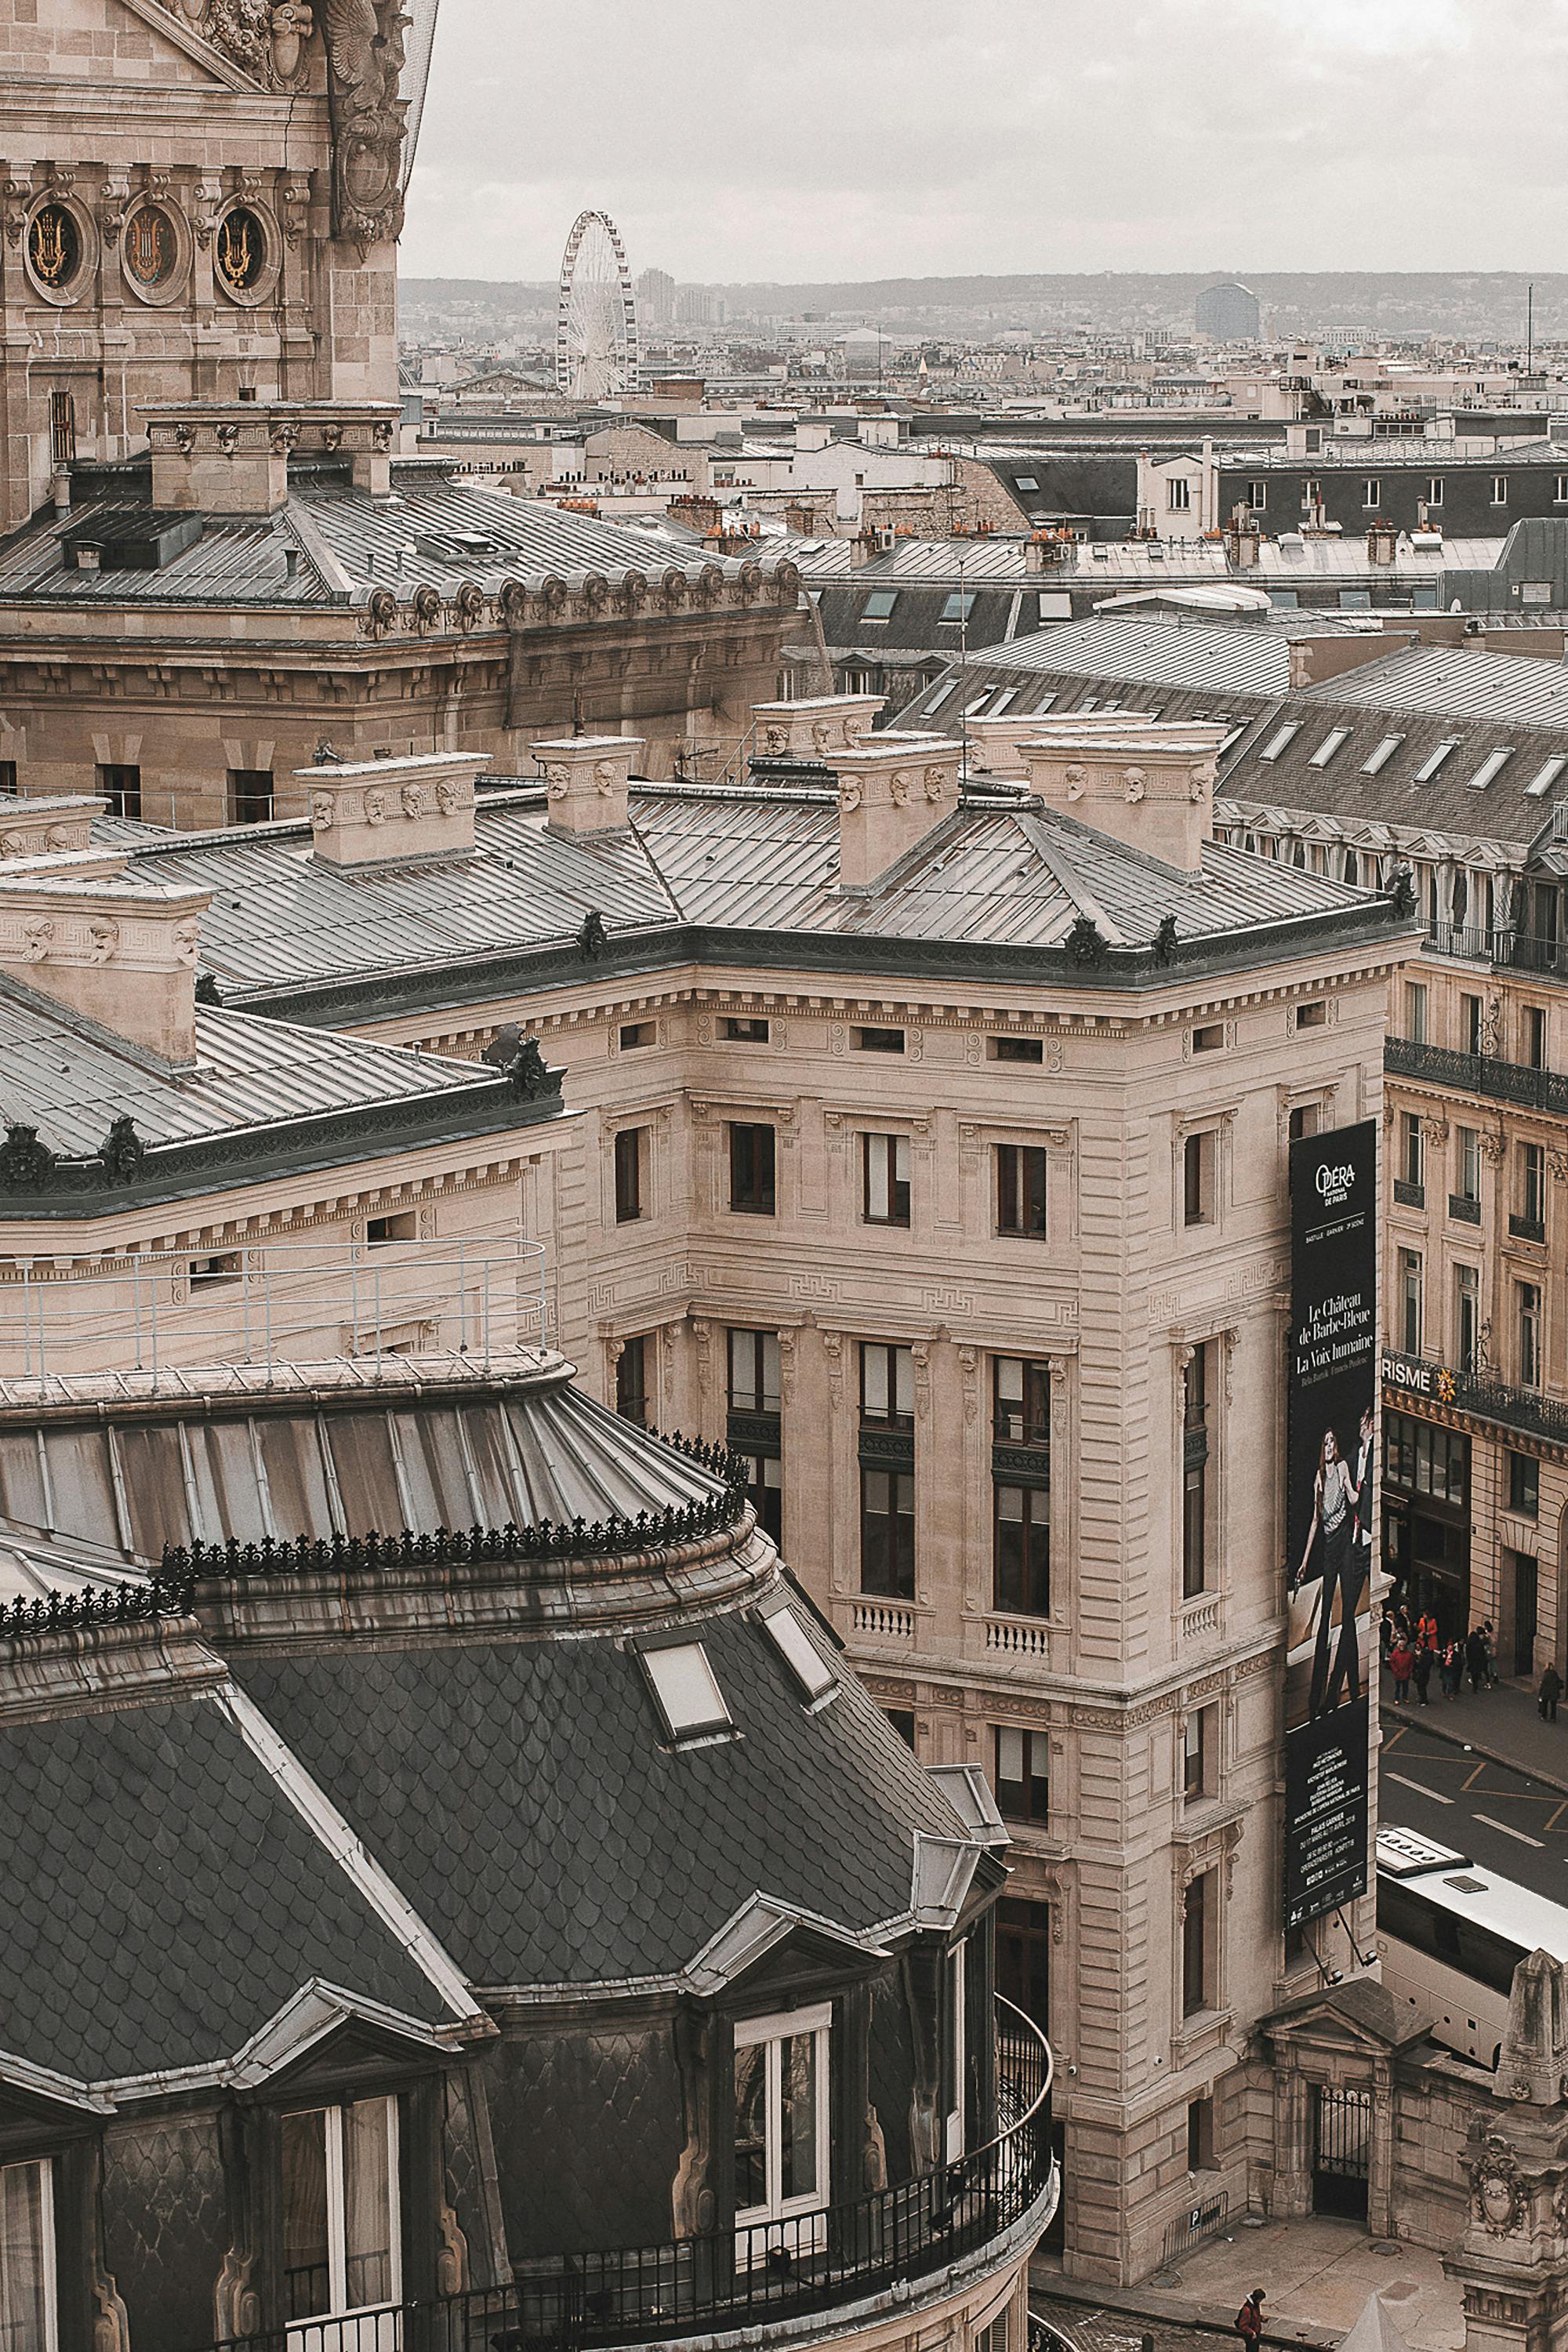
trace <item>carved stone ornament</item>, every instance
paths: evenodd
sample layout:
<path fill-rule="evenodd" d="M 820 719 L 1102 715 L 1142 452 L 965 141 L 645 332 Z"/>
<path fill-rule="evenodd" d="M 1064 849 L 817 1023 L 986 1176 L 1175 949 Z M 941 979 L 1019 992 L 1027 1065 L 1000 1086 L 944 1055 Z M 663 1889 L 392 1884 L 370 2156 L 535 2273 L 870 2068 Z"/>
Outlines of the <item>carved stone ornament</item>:
<path fill-rule="evenodd" d="M 1147 787 L 1146 771 L 1134 765 L 1124 772 L 1124 790 L 1127 802 L 1135 804 L 1139 803 L 1145 797 Z"/>
<path fill-rule="evenodd" d="M 363 249 L 374 242 L 395 239 L 401 232 L 404 210 L 401 183 L 405 105 L 397 93 L 405 62 L 403 30 L 407 20 L 398 0 L 320 0 L 320 19 L 326 47 L 333 151 L 332 206 L 334 236 L 353 240 Z"/>
<path fill-rule="evenodd" d="M 139 1172 L 145 1156 L 146 1148 L 129 1116 L 123 1114 L 113 1120 L 98 1154 L 107 1181 L 113 1186 L 131 1182 Z"/>
<path fill-rule="evenodd" d="M 20 1123 L 7 1125 L 4 1142 L 0 1144 L 0 1189 L 16 1192 L 42 1190 L 49 1183 L 55 1165 L 55 1154 L 40 1139 L 35 1128 Z"/>
<path fill-rule="evenodd" d="M 538 1038 L 530 1035 L 523 1040 L 515 1058 L 507 1068 L 506 1075 L 520 1096 L 526 1100 L 539 1099 L 555 1093 L 560 1087 L 560 1073 L 547 1066 Z"/>
<path fill-rule="evenodd" d="M 1525 2212 L 1525 2192 L 1514 2150 L 1496 2134 L 1487 2135 L 1480 2156 L 1467 2167 L 1471 2186 L 1471 2210 L 1473 2219 L 1482 2222 L 1489 2234 L 1504 2238 L 1519 2229 Z"/>

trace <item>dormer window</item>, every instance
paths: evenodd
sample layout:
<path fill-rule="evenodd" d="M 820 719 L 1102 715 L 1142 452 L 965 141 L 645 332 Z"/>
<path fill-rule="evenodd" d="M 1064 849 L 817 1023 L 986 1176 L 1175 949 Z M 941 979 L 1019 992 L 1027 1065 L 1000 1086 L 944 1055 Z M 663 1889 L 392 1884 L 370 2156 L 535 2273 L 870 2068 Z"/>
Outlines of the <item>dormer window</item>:
<path fill-rule="evenodd" d="M 804 2251 L 818 2243 L 829 2180 L 829 2046 L 831 2009 L 827 2004 L 735 2023 L 733 2159 L 737 2263 L 746 2267 L 764 2262 L 773 2250 Z"/>
<path fill-rule="evenodd" d="M 284 2115 L 281 2128 L 284 2306 L 289 2323 L 339 2317 L 395 2305 L 401 2298 L 399 2157 L 396 2101 L 385 2096 Z"/>
<path fill-rule="evenodd" d="M 53 2221 L 52 2168 L 47 2160 L 0 2165 L 0 2344 L 17 2352 L 54 2352 L 57 2343 L 56 2271 Z"/>

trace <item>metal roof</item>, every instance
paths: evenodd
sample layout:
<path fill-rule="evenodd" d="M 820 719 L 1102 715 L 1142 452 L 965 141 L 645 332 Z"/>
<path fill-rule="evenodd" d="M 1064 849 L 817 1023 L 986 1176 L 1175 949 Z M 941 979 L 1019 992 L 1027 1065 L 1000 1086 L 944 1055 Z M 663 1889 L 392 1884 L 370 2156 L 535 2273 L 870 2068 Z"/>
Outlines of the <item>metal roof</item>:
<path fill-rule="evenodd" d="M 1178 615 L 1099 615 L 1050 627 L 1007 647 L 1005 660 L 990 664 L 998 677 L 1047 672 L 1196 688 L 1215 694 L 1240 692 L 1270 698 L 1286 692 L 1289 684 L 1289 645 L 1291 635 L 1321 635 L 1332 628 L 1332 616 L 1296 615 L 1260 616 L 1245 624 L 1222 625 Z"/>
<path fill-rule="evenodd" d="M 1396 651 L 1310 689 L 1308 698 L 1370 709 L 1568 728 L 1568 664 L 1518 655 L 1495 654 L 1463 643 L 1457 646 L 1422 646 Z"/>
<path fill-rule="evenodd" d="M 1436 541 L 1426 548 L 1401 533 L 1393 564 L 1373 565 L 1362 533 L 1311 538 L 1287 531 L 1260 542 L 1258 565 L 1242 570 L 1231 562 L 1223 541 L 1081 541 L 1068 543 L 1065 557 L 1045 568 L 1030 567 L 1028 541 L 1019 539 L 900 540 L 894 548 L 857 569 L 847 585 L 870 590 L 921 581 L 958 585 L 961 566 L 964 585 L 998 582 L 1042 589 L 1092 586 L 1102 580 L 1111 588 L 1131 582 L 1142 585 L 1215 580 L 1268 587 L 1314 580 L 1411 585 L 1436 583 L 1446 567 L 1491 571 L 1499 564 L 1505 543 L 1502 535 Z M 828 553 L 833 546 L 847 551 L 848 542 L 812 542 L 818 551 L 807 554 L 805 542 L 791 541 L 788 547 L 808 584 L 827 577 L 843 583 L 851 566 Z"/>

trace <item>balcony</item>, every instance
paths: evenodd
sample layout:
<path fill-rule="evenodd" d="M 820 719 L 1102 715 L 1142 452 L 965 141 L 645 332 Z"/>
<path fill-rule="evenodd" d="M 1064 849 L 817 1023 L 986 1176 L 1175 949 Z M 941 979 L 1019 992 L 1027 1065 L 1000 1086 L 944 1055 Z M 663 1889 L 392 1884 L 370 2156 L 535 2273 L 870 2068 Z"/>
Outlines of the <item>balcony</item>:
<path fill-rule="evenodd" d="M 1480 1054 L 1467 1054 L 1391 1037 L 1384 1043 L 1384 1068 L 1387 1075 L 1410 1078 L 1535 1110 L 1568 1113 L 1568 1076 Z"/>
<path fill-rule="evenodd" d="M 1395 1178 L 1393 1184 L 1393 1193 L 1395 1203 L 1419 1209 L 1425 1207 L 1426 1194 L 1424 1183 L 1411 1180 Z"/>
<path fill-rule="evenodd" d="M 982 2267 L 987 2248 L 1016 2231 L 1022 2239 L 1043 2231 L 1055 2210 L 1060 2182 L 1050 2147 L 1048 2111 L 1052 2061 L 1046 2040 L 1022 2012 L 997 1997 L 997 2133 L 983 2146 L 920 2178 L 858 2200 L 776 2221 L 658 2245 L 528 2260 L 508 2285 L 303 2322 L 209 2347 L 206 2352 L 591 2352 L 594 2347 L 723 2335 L 839 2309 L 898 2291 L 902 2309 L 918 2295 L 921 2282 L 964 2262 Z"/>
<path fill-rule="evenodd" d="M 1544 1218 L 1533 1215 L 1510 1213 L 1509 1219 L 1510 1237 L 1537 1244 L 1544 1244 L 1546 1236 Z"/>
<path fill-rule="evenodd" d="M 1540 1390 L 1508 1383 L 1489 1372 L 1469 1371 L 1444 1365 L 1436 1360 L 1384 1351 L 1383 1378 L 1385 1401 L 1398 1409 L 1425 1401 L 1457 1409 L 1480 1419 L 1559 1442 L 1568 1442 L 1568 1402 L 1543 1394 Z"/>
<path fill-rule="evenodd" d="M 1500 968 L 1542 974 L 1568 973 L 1568 940 L 1553 936 L 1521 933 L 1506 927 L 1470 927 L 1441 922 L 1432 927 L 1423 944 L 1427 951 Z"/>
<path fill-rule="evenodd" d="M 1481 1211 L 1479 1200 L 1468 1194 L 1452 1194 L 1448 1195 L 1448 1214 L 1451 1220 L 1479 1225 L 1481 1222 Z"/>

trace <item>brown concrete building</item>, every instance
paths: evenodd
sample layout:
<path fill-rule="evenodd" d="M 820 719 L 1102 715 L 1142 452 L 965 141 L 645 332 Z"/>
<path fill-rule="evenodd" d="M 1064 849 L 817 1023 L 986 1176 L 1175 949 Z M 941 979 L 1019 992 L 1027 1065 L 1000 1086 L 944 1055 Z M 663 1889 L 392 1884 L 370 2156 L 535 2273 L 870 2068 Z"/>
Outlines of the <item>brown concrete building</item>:
<path fill-rule="evenodd" d="M 484 793 L 447 873 L 342 871 L 295 827 L 137 847 L 132 868 L 168 885 L 198 869 L 213 886 L 202 960 L 227 1001 L 458 1055 L 535 1035 L 582 1120 L 526 1230 L 550 1246 L 557 1329 L 587 1379 L 630 1417 L 725 1437 L 749 1458 L 753 1503 L 923 1759 L 984 1769 L 1016 1840 L 998 1942 L 1001 1986 L 1052 2031 L 1066 2141 L 1066 2262 L 1088 2276 L 1146 2274 L 1196 2203 L 1234 2211 L 1267 2193 L 1274 2124 L 1243 2057 L 1255 2023 L 1352 1955 L 1332 1922 L 1285 1941 L 1280 1924 L 1281 1352 L 1287 1276 L 1286 1147 L 1291 1133 L 1380 1113 L 1385 992 L 1411 935 L 1385 898 L 1208 839 L 1215 729 L 1149 728 L 1127 740 L 1084 727 L 1023 750 L 1034 783 L 958 782 L 957 745 L 905 732 L 868 737 L 870 703 L 842 699 L 759 713 L 764 751 L 743 786 L 632 782 L 633 743 L 542 743 L 546 788 Z M 374 774 L 341 780 L 346 801 L 378 791 Z M 1348 1925 L 1365 1949 L 1371 1907 L 1354 1906 Z"/>

